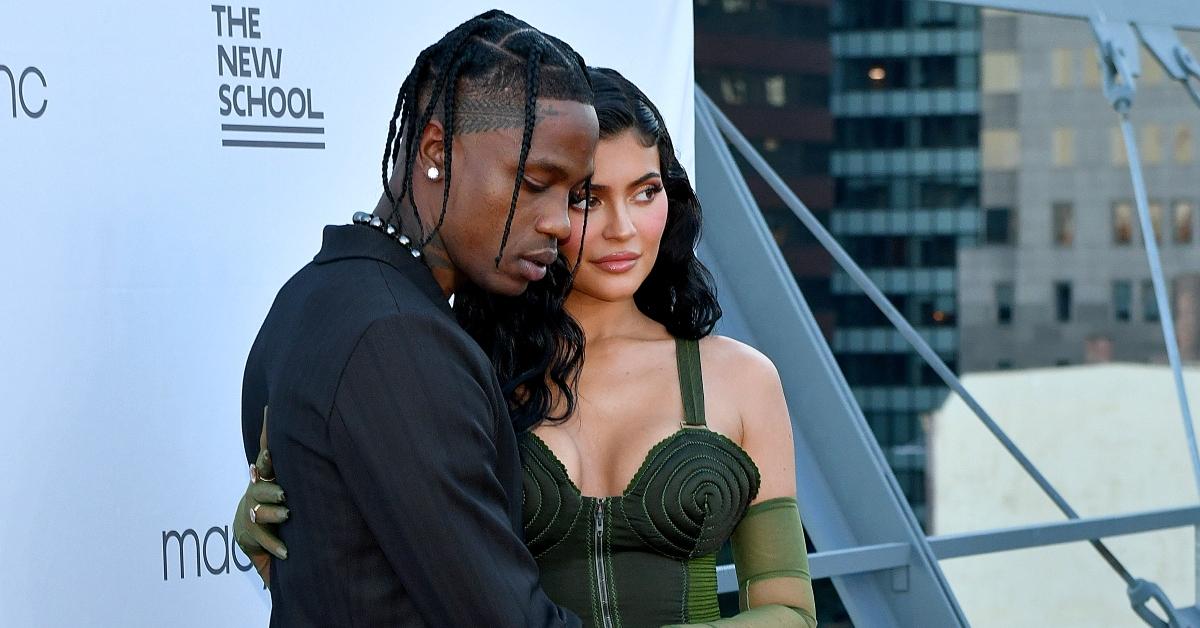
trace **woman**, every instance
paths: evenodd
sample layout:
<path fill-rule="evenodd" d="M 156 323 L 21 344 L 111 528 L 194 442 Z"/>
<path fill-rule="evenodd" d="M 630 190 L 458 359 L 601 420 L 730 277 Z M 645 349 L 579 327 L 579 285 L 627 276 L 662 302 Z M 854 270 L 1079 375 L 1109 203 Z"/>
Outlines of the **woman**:
<path fill-rule="evenodd" d="M 588 198 L 572 205 L 572 233 L 549 277 L 518 298 L 496 298 L 471 289 L 455 296 L 459 319 L 492 357 L 520 428 L 525 481 L 525 535 L 549 597 L 597 627 L 703 624 L 720 626 L 815 625 L 813 598 L 795 498 L 794 461 L 789 417 L 776 369 L 764 355 L 734 340 L 710 334 L 720 314 L 709 274 L 693 254 L 700 230 L 700 207 L 659 113 L 642 92 L 612 69 L 590 70 L 601 134 Z M 715 552 L 732 538 L 742 613 L 720 620 L 716 590 Z M 586 359 L 563 349 L 560 339 L 581 332 L 586 341 Z M 247 495 L 251 506 L 278 491 L 260 481 Z M 249 526 L 239 517 L 240 539 Z"/>

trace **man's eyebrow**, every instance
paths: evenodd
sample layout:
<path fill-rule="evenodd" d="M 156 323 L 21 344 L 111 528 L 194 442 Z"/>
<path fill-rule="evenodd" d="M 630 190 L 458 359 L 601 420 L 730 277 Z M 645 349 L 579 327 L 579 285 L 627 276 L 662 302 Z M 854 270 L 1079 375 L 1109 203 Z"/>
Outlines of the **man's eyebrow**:
<path fill-rule="evenodd" d="M 561 180 L 569 178 L 569 174 L 565 168 L 559 164 L 553 161 L 545 159 L 528 159 L 526 163 L 526 169 L 535 168 L 545 172 Z"/>
<path fill-rule="evenodd" d="M 651 179 L 657 178 L 661 178 L 661 174 L 656 171 L 650 171 L 636 180 L 630 183 L 628 187 L 633 187 L 641 184 Z M 608 190 L 610 186 L 592 183 L 591 188 L 597 190 Z"/>

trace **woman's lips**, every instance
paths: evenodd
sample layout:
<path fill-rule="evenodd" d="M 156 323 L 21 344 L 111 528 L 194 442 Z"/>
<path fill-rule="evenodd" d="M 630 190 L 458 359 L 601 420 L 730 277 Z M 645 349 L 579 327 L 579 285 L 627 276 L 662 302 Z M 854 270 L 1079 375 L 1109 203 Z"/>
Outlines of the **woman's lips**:
<path fill-rule="evenodd" d="M 641 255 L 636 253 L 628 252 L 620 252 L 601 257 L 591 261 L 606 272 L 617 274 L 626 272 L 632 269 L 637 263 Z"/>

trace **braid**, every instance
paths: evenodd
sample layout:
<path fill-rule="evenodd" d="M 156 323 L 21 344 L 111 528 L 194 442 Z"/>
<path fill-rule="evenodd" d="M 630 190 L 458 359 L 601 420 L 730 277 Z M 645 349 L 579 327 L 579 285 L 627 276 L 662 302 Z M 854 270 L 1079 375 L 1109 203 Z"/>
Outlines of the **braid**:
<path fill-rule="evenodd" d="M 385 194 L 394 209 L 396 201 L 390 189 L 389 178 L 389 157 L 394 164 L 392 146 L 396 137 L 397 127 L 397 119 L 401 116 L 405 100 L 406 91 L 410 80 L 406 78 L 397 95 L 394 111 L 388 126 L 388 131 L 382 163 L 382 177 Z"/>
<path fill-rule="evenodd" d="M 404 163 L 405 171 L 401 179 L 401 187 L 398 195 L 392 196 L 388 179 L 385 174 L 384 188 L 391 203 L 389 219 L 398 229 L 400 225 L 396 211 L 400 203 L 409 191 L 411 179 L 411 161 L 410 157 L 415 133 L 413 131 L 414 122 L 412 114 L 418 103 L 417 90 L 426 61 L 432 50 L 432 46 L 420 53 L 412 71 L 402 84 L 398 101 L 403 100 L 403 107 L 399 110 L 401 135 L 406 158 Z M 402 142 L 397 141 L 394 145 L 389 143 L 384 149 L 390 148 L 390 157 L 393 167 L 398 157 Z M 418 229 L 424 230 L 418 215 L 416 221 Z M 385 161 L 388 156 L 385 152 Z"/>
<path fill-rule="evenodd" d="M 574 279 L 582 261 L 583 253 L 583 243 L 585 239 L 588 219 L 590 213 L 591 181 L 590 176 L 584 183 L 585 206 L 584 204 L 584 215 L 580 238 L 580 246 L 575 263 L 571 271 L 570 279 L 568 285 L 573 284 Z"/>
<path fill-rule="evenodd" d="M 455 115 L 456 105 L 455 100 L 457 76 L 466 57 L 459 57 L 453 63 L 447 73 L 447 82 L 444 101 L 444 126 L 445 130 L 443 142 L 444 152 L 444 180 L 442 205 L 437 222 L 428 235 L 419 242 L 418 248 L 422 248 L 432 241 L 443 225 L 447 210 L 452 174 L 452 164 Z"/>
<path fill-rule="evenodd" d="M 425 71 L 428 59 L 441 42 L 423 50 L 418 56 L 413 69 L 403 82 L 398 93 L 395 107 L 389 126 L 382 167 L 382 175 L 385 194 L 391 204 L 392 214 L 388 219 L 397 226 L 395 210 L 411 186 L 411 159 L 415 144 L 414 140 L 415 120 L 412 114 L 418 105 L 418 86 Z M 394 166 L 403 146 L 405 154 L 405 172 L 401 182 L 401 188 L 398 195 L 394 195 L 390 188 L 389 165 Z M 414 213 L 418 227 L 423 231 L 419 216 Z M 397 128 L 397 119 L 400 124 Z"/>
<path fill-rule="evenodd" d="M 527 64 L 526 95 L 525 110 L 525 123 L 513 193 L 504 229 L 499 251 L 494 261 L 498 268 L 510 234 L 520 190 L 522 186 L 527 159 L 531 144 L 536 115 L 536 101 L 538 92 L 540 63 L 543 50 L 540 40 L 528 55 Z"/>

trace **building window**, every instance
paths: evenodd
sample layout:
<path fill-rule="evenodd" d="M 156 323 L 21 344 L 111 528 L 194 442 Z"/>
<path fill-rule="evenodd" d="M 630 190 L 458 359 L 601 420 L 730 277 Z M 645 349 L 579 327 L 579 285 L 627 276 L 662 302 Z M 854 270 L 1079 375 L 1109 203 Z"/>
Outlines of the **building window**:
<path fill-rule="evenodd" d="M 1176 162 L 1182 164 L 1188 164 L 1192 163 L 1193 155 L 1193 145 L 1191 127 L 1185 124 L 1177 127 L 1174 133 L 1173 142 L 1173 157 Z"/>
<path fill-rule="evenodd" d="M 834 27 L 851 30 L 884 29 L 904 28 L 908 23 L 909 10 L 911 3 L 905 0 L 890 0 L 885 2 L 873 2 L 869 4 L 846 2 L 833 3 L 831 10 L 831 22 Z"/>
<path fill-rule="evenodd" d="M 1125 150 L 1124 140 L 1122 132 L 1119 127 L 1113 127 L 1110 131 L 1110 155 L 1111 163 L 1115 166 L 1128 166 L 1127 154 Z"/>
<path fill-rule="evenodd" d="M 1055 298 L 1055 306 L 1056 320 L 1059 322 L 1068 322 L 1071 320 L 1072 308 L 1072 287 L 1070 282 L 1056 282 L 1054 286 Z"/>
<path fill-rule="evenodd" d="M 1158 85 L 1164 82 L 1166 75 L 1162 67 L 1152 53 L 1148 52 L 1144 47 L 1139 47 L 1140 57 L 1140 64 L 1142 72 L 1139 78 L 1139 82 L 1145 86 Z"/>
<path fill-rule="evenodd" d="M 955 56 L 927 56 L 918 58 L 917 66 L 918 74 L 917 87 L 922 89 L 945 88 L 952 88 L 957 86 L 957 62 Z"/>
<path fill-rule="evenodd" d="M 1142 160 L 1147 164 L 1160 164 L 1163 160 L 1163 151 L 1162 130 L 1160 126 L 1156 124 L 1147 124 L 1142 127 L 1141 150 Z"/>
<path fill-rule="evenodd" d="M 1012 237 L 1012 209 L 1005 207 L 995 207 L 985 209 L 985 228 L 984 239 L 986 244 L 1010 244 Z"/>
<path fill-rule="evenodd" d="M 1018 55 L 1014 52 L 985 52 L 982 56 L 982 83 L 981 88 L 983 93 L 1010 93 L 1015 92 L 1019 89 L 1020 77 Z"/>
<path fill-rule="evenodd" d="M 1112 299 L 1114 319 L 1118 322 L 1129 322 L 1132 317 L 1132 302 L 1133 298 L 1131 281 L 1125 280 L 1118 280 L 1113 282 L 1112 289 Z"/>
<path fill-rule="evenodd" d="M 835 182 L 835 201 L 839 207 L 848 208 L 874 209 L 891 207 L 893 202 L 892 185 L 896 181 L 882 178 L 839 177 Z"/>
<path fill-rule="evenodd" d="M 886 149 L 903 148 L 908 146 L 907 131 L 909 120 L 897 117 L 857 117 L 837 120 L 835 126 L 836 143 L 839 148 L 854 149 Z"/>
<path fill-rule="evenodd" d="M 876 59 L 846 59 L 838 62 L 840 86 L 841 91 L 896 89 L 910 88 L 908 72 L 909 64 L 907 59 Z"/>
<path fill-rule="evenodd" d="M 1156 243 L 1162 243 L 1162 239 L 1164 207 L 1162 201 L 1158 200 L 1151 200 L 1149 203 L 1149 212 Z"/>
<path fill-rule="evenodd" d="M 982 165 L 985 170 L 1015 170 L 1019 161 L 1019 136 L 1016 130 L 1010 129 L 995 129 L 981 131 L 981 142 Z"/>
<path fill-rule="evenodd" d="M 1070 49 L 1057 48 L 1051 51 L 1052 85 L 1057 88 L 1064 88 L 1072 86 L 1074 80 L 1073 76 L 1074 70 L 1074 51 Z"/>
<path fill-rule="evenodd" d="M 764 83 L 766 100 L 768 104 L 777 107 L 781 107 L 787 105 L 786 81 L 784 76 L 780 75 L 766 77 Z"/>
<path fill-rule="evenodd" d="M 1052 207 L 1053 209 L 1053 240 L 1056 245 L 1062 247 L 1069 247 L 1073 244 L 1074 228 L 1073 205 L 1071 202 L 1055 202 Z"/>
<path fill-rule="evenodd" d="M 1073 128 L 1065 127 L 1058 127 L 1053 130 L 1052 139 L 1052 155 L 1053 165 L 1057 167 L 1066 167 L 1073 166 L 1075 162 L 1075 133 Z"/>
<path fill-rule="evenodd" d="M 996 284 L 995 289 L 996 311 L 997 321 L 999 325 L 1010 325 L 1013 319 L 1014 295 L 1014 285 L 1010 282 L 1002 282 Z"/>
<path fill-rule="evenodd" d="M 957 249 L 956 240 L 953 236 L 940 236 L 934 235 L 930 236 L 917 237 L 919 259 L 917 260 L 917 266 L 922 268 L 945 267 L 953 268 L 955 266 Z"/>
<path fill-rule="evenodd" d="M 1112 206 L 1114 243 L 1120 245 L 1128 245 L 1132 242 L 1133 234 L 1134 215 L 1132 202 L 1125 200 L 1115 202 Z"/>
<path fill-rule="evenodd" d="M 960 207 L 965 208 L 977 205 L 978 201 L 978 179 L 972 175 L 961 175 L 957 176 L 941 175 L 942 176 L 918 177 L 910 180 L 915 193 L 914 203 L 916 207 L 927 208 L 941 208 Z"/>
<path fill-rule="evenodd" d="M 1096 53 L 1094 48 L 1089 47 L 1080 50 L 1082 64 L 1084 85 L 1087 87 L 1099 87 L 1101 83 L 1100 67 L 1099 62 L 1096 58 Z"/>
<path fill-rule="evenodd" d="M 973 148 L 979 146 L 979 117 L 974 115 L 965 115 L 961 116 L 921 116 L 916 127 L 919 132 L 919 137 L 915 143 L 920 146 L 927 148 Z"/>
<path fill-rule="evenodd" d="M 1141 294 L 1143 318 L 1144 322 L 1157 322 L 1159 319 L 1159 311 L 1155 295 L 1153 280 L 1143 280 L 1141 286 Z"/>
<path fill-rule="evenodd" d="M 1193 201 L 1183 200 L 1176 200 L 1172 205 L 1172 223 L 1173 239 L 1176 243 L 1185 244 L 1191 243 L 1193 239 L 1194 207 Z"/>
<path fill-rule="evenodd" d="M 736 105 L 745 104 L 747 97 L 747 85 L 745 79 L 739 77 L 723 76 L 720 80 L 721 95 L 726 104 Z"/>
<path fill-rule="evenodd" d="M 958 8 L 952 4 L 937 2 L 912 2 L 912 23 L 921 28 L 953 28 L 956 24 L 956 12 Z"/>

